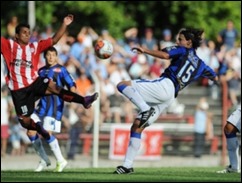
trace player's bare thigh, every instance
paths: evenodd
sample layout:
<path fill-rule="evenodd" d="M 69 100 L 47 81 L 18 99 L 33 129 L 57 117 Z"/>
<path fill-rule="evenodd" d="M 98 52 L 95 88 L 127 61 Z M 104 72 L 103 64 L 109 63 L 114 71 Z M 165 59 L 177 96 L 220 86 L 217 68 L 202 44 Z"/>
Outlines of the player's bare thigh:
<path fill-rule="evenodd" d="M 225 126 L 224 130 L 226 134 L 234 133 L 238 132 L 238 129 L 232 124 L 228 122 Z"/>

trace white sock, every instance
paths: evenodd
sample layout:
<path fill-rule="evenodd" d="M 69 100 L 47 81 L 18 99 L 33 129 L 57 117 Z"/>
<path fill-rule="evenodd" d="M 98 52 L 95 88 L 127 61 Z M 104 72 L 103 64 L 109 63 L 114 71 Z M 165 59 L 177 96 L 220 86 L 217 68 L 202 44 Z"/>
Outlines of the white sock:
<path fill-rule="evenodd" d="M 239 168 L 239 145 L 237 137 L 232 137 L 234 138 L 226 138 L 227 142 L 227 147 L 228 153 L 230 164 L 231 165 L 232 169 L 234 169 L 238 170 Z"/>
<path fill-rule="evenodd" d="M 64 158 L 61 152 L 58 141 L 55 137 L 55 139 L 49 143 L 49 145 L 51 148 L 52 152 L 53 152 L 55 157 L 57 161 L 57 162 L 61 162 L 65 159 Z"/>
<path fill-rule="evenodd" d="M 133 162 L 141 145 L 141 138 L 135 137 L 130 137 L 130 140 L 129 145 L 127 149 L 126 154 L 123 165 L 124 167 L 129 168 L 133 167 Z"/>
<path fill-rule="evenodd" d="M 150 109 L 150 107 L 143 99 L 140 95 L 138 91 L 134 88 L 131 86 L 126 86 L 122 91 L 123 94 L 134 104 L 142 111 L 140 112 L 146 111 Z"/>
<path fill-rule="evenodd" d="M 36 152 L 40 157 L 42 159 L 47 163 L 50 163 L 50 161 L 46 153 L 42 144 L 42 143 L 41 139 L 37 136 L 34 138 L 36 138 L 34 141 L 33 137 L 29 137 L 30 140 L 33 145 L 34 148 Z"/>

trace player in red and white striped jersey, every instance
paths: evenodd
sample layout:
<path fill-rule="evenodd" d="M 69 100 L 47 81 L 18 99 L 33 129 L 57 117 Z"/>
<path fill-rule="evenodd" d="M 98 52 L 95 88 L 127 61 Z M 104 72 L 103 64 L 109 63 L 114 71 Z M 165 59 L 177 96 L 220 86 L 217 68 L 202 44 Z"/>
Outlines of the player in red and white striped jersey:
<path fill-rule="evenodd" d="M 44 51 L 49 47 L 57 43 L 62 36 L 65 32 L 67 28 L 72 22 L 74 17 L 70 14 L 65 17 L 61 26 L 57 32 L 53 37 L 38 42 L 30 43 L 30 28 L 28 24 L 20 24 L 16 27 L 15 32 L 15 40 L 7 39 L 1 36 L 1 52 L 4 58 L 6 65 L 7 70 L 6 81 L 11 93 L 16 112 L 19 118 L 21 125 L 25 128 L 29 130 L 35 130 L 48 140 L 50 137 L 48 132 L 44 130 L 39 121 L 33 117 L 34 108 L 36 99 L 40 98 L 40 97 L 45 95 L 54 94 L 60 96 L 64 100 L 70 102 L 74 102 L 82 104 L 85 108 L 89 108 L 93 102 L 97 99 L 99 93 L 95 93 L 90 96 L 83 97 L 72 92 L 56 86 L 55 83 L 48 78 L 42 78 L 38 76 L 38 64 L 40 53 Z"/>

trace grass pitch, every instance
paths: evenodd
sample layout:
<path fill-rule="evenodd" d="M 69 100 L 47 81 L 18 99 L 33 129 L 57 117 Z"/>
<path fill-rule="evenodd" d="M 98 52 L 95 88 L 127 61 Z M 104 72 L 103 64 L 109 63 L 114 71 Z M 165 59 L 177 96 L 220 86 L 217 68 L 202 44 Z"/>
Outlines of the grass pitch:
<path fill-rule="evenodd" d="M 197 168 L 199 167 L 163 167 L 161 168 L 135 168 L 133 174 L 125 175 L 121 175 L 113 174 L 114 168 L 93 168 L 71 169 L 65 169 L 62 173 L 57 173 L 49 171 L 37 172 L 33 172 L 33 170 L 26 171 L 1 171 L 1 182 L 241 182 L 241 174 L 236 173 L 228 174 L 219 174 L 215 172 L 221 169 L 221 167 L 210 167 L 212 168 L 203 167 Z"/>

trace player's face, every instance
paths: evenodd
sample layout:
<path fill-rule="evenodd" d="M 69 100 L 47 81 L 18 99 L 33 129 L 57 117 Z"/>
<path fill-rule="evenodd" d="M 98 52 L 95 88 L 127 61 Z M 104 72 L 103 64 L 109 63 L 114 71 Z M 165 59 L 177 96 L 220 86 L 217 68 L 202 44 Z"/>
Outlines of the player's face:
<path fill-rule="evenodd" d="M 188 48 L 189 48 L 190 43 L 191 42 L 186 40 L 184 35 L 183 34 L 179 34 L 178 38 L 177 39 L 177 44 L 178 46 L 182 46 Z"/>
<path fill-rule="evenodd" d="M 19 44 L 27 45 L 29 43 L 30 37 L 30 32 L 29 28 L 25 27 L 22 27 L 20 30 L 19 34 L 16 34 L 16 38 Z"/>
<path fill-rule="evenodd" d="M 51 66 L 58 64 L 57 63 L 58 58 L 56 52 L 52 51 L 48 51 L 46 54 L 46 65 Z"/>

